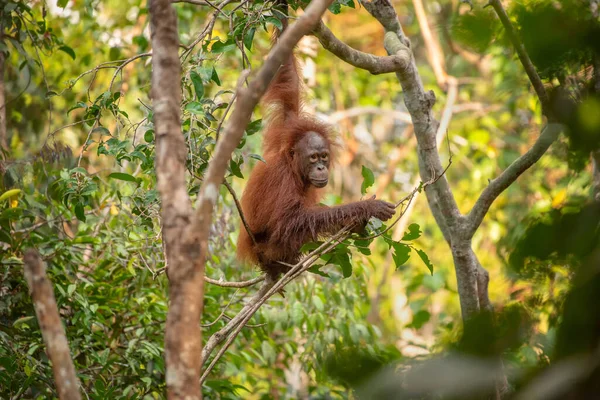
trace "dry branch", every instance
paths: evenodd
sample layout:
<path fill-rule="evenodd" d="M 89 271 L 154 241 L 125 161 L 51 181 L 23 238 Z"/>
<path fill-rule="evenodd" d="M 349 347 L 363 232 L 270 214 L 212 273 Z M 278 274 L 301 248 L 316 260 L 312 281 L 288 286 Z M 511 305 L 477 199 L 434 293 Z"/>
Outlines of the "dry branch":
<path fill-rule="evenodd" d="M 61 400 L 80 400 L 79 383 L 71 357 L 65 332 L 59 314 L 52 285 L 46 275 L 46 267 L 37 251 L 30 249 L 24 254 L 24 274 L 30 290 L 39 325 L 46 347 L 47 354 L 52 364 L 53 373 L 58 395 Z"/>
<path fill-rule="evenodd" d="M 313 32 L 323 46 L 327 50 L 349 64 L 368 71 L 374 75 L 398 71 L 404 69 L 410 61 L 411 54 L 410 51 L 403 51 L 397 54 L 386 56 L 377 56 L 357 50 L 339 40 L 327 27 L 323 22 L 321 22 Z"/>

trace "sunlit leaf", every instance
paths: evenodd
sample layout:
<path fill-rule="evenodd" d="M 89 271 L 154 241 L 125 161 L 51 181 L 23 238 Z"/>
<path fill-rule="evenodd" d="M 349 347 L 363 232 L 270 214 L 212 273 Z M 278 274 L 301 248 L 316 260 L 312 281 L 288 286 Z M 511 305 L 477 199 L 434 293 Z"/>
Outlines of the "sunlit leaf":
<path fill-rule="evenodd" d="M 373 172 L 368 168 L 363 165 L 362 168 L 362 172 L 363 182 L 361 186 L 361 192 L 363 195 L 366 194 L 368 188 L 372 186 L 374 184 L 375 180 Z"/>
<path fill-rule="evenodd" d="M 420 227 L 417 223 L 413 223 L 408 226 L 408 230 L 404 235 L 402 239 L 404 241 L 409 241 L 414 240 L 420 237 L 421 235 Z"/>
<path fill-rule="evenodd" d="M 432 275 L 433 275 L 433 265 L 429 259 L 429 258 L 426 253 L 422 250 L 420 249 L 415 250 L 423 262 L 427 267 Z"/>

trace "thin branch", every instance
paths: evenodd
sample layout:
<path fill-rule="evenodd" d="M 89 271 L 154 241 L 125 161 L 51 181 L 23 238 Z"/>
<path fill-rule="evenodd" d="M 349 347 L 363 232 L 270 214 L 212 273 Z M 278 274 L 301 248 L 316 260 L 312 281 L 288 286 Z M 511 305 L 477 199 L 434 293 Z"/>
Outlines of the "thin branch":
<path fill-rule="evenodd" d="M 326 26 L 323 22 L 321 22 L 313 32 L 325 49 L 326 49 L 347 63 L 358 68 L 364 69 L 375 75 L 380 74 L 399 71 L 405 68 L 410 61 L 411 55 L 409 51 L 387 56 L 377 56 L 357 50 L 340 41 Z"/>
<path fill-rule="evenodd" d="M 208 5 L 208 2 L 199 0 L 171 0 L 171 3 L 175 4 L 176 3 L 185 3 L 202 6 Z"/>
<path fill-rule="evenodd" d="M 446 88 L 448 76 L 445 69 L 444 61 L 444 57 L 438 41 L 431 31 L 424 8 L 422 0 L 413 0 L 413 4 L 425 45 L 427 49 L 427 57 L 436 77 L 439 86 L 445 90 Z"/>
<path fill-rule="evenodd" d="M 140 58 L 147 57 L 151 57 L 152 53 L 150 52 L 146 52 L 148 53 L 144 53 L 138 54 L 128 59 L 127 59 L 117 66 L 115 72 L 114 71 L 109 87 L 109 89 L 112 93 L 112 88 L 118 74 L 125 66 L 136 60 Z"/>
<path fill-rule="evenodd" d="M 466 217 L 467 227 L 467 236 L 472 237 L 484 218 L 495 199 L 519 177 L 523 173 L 540 159 L 548 149 L 558 138 L 564 127 L 560 124 L 550 123 L 544 127 L 541 134 L 533 146 L 524 154 L 516 160 L 484 189 L 470 212 Z"/>
<path fill-rule="evenodd" d="M 244 215 L 242 207 L 233 188 L 231 186 L 225 178 L 222 183 L 228 190 L 231 195 L 233 199 L 237 210 L 243 225 L 245 229 L 252 241 L 255 246 L 257 245 L 254 235 L 250 228 L 248 223 Z M 204 179 L 195 174 L 192 170 L 187 170 L 193 177 L 197 179 L 202 183 Z"/>
<path fill-rule="evenodd" d="M 489 0 L 488 5 L 494 9 L 498 16 L 506 31 L 507 35 L 512 43 L 541 103 L 543 112 L 552 122 L 552 114 L 548 95 L 542 82 L 534 66 L 518 36 L 500 0 Z"/>
<path fill-rule="evenodd" d="M 260 282 L 265 280 L 265 276 L 262 275 L 258 277 L 247 281 L 236 282 L 232 281 L 225 281 L 217 280 L 204 276 L 204 280 L 209 283 L 218 286 L 223 287 L 238 288 L 242 288 L 252 286 Z"/>
<path fill-rule="evenodd" d="M 229 183 L 225 180 L 223 180 L 223 184 L 228 190 L 232 196 L 237 209 L 241 220 L 248 234 L 251 239 L 255 247 L 257 244 L 256 240 L 245 217 L 240 203 L 235 192 Z"/>
<path fill-rule="evenodd" d="M 46 267 L 37 251 L 30 249 L 24 254 L 24 274 L 31 293 L 35 310 L 46 348 L 48 357 L 52 363 L 52 368 L 58 396 L 62 400 L 81 400 L 79 391 L 80 385 L 71 356 L 67 339 L 59 314 L 51 282 L 46 275 Z"/>

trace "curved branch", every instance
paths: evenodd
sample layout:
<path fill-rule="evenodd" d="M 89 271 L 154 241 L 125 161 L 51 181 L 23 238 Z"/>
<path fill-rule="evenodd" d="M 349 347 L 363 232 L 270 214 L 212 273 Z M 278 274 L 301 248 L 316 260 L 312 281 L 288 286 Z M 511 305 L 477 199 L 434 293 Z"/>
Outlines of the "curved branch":
<path fill-rule="evenodd" d="M 319 40 L 323 47 L 342 60 L 358 68 L 366 70 L 375 75 L 380 74 L 394 72 L 404 69 L 410 61 L 410 52 L 403 52 L 388 56 L 377 56 L 357 50 L 351 47 L 338 39 L 326 26 L 322 21 L 313 32 L 313 33 Z"/>
<path fill-rule="evenodd" d="M 484 190 L 469 213 L 466 217 L 467 230 L 466 233 L 468 238 L 472 237 L 484 218 L 494 200 L 507 188 L 523 173 L 540 159 L 548 149 L 552 143 L 556 141 L 563 128 L 562 124 L 551 124 L 545 126 L 541 134 L 533 146 L 524 154 L 512 163 L 506 170 L 501 173 L 499 177 L 491 181 L 489 185 Z"/>

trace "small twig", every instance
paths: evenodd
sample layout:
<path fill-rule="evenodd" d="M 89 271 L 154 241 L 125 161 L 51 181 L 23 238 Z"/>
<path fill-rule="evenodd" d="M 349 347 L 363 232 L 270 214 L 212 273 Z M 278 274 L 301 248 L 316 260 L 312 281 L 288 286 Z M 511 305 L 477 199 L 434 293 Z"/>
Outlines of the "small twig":
<path fill-rule="evenodd" d="M 222 126 L 226 117 L 231 109 L 234 102 L 237 96 L 237 92 L 234 92 L 234 93 L 228 104 L 226 109 L 225 109 L 224 113 L 217 126 L 215 134 L 215 141 L 218 141 L 220 134 Z"/>
<path fill-rule="evenodd" d="M 241 220 L 246 230 L 254 245 L 255 246 L 258 244 L 243 213 L 242 207 L 237 197 L 235 192 L 229 183 L 225 180 L 223 180 L 223 184 L 228 190 L 232 196 L 237 209 Z"/>
<path fill-rule="evenodd" d="M 245 327 L 250 328 L 257 328 L 262 327 L 267 325 L 267 323 L 262 323 L 258 324 L 245 324 Z M 232 318 L 226 315 L 224 315 L 224 318 L 229 320 L 233 319 Z"/>
<path fill-rule="evenodd" d="M 255 238 L 244 215 L 241 204 L 240 203 L 234 190 L 228 182 L 224 178 L 223 184 L 228 190 L 232 196 L 242 223 L 244 225 L 245 229 L 252 241 L 255 246 L 257 245 Z M 188 171 L 193 177 L 197 179 L 201 182 L 204 180 L 192 171 L 188 169 Z"/>
<path fill-rule="evenodd" d="M 225 313 L 233 301 L 239 290 L 238 288 L 233 294 L 228 302 L 223 309 L 221 313 L 214 321 L 207 324 L 200 325 L 204 328 L 209 327 L 217 323 L 221 318 L 226 317 Z"/>
<path fill-rule="evenodd" d="M 134 61 L 140 58 L 153 56 L 152 55 L 151 51 L 146 53 L 141 53 L 127 59 L 117 66 L 112 78 L 110 82 L 109 89 L 112 93 L 112 88 L 115 80 L 118 74 L 125 66 Z"/>

